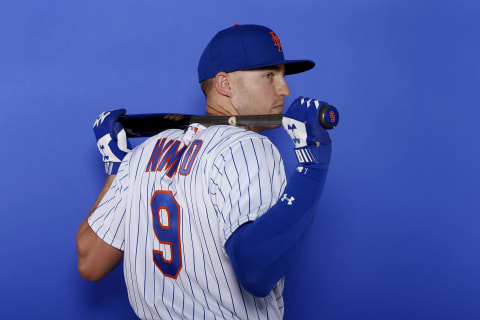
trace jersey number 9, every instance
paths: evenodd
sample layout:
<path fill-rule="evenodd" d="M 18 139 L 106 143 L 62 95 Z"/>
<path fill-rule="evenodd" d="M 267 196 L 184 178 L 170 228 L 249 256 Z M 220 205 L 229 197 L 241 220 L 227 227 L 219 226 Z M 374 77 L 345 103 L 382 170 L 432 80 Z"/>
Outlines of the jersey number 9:
<path fill-rule="evenodd" d="M 153 219 L 153 227 L 155 235 L 160 244 L 170 248 L 170 259 L 165 259 L 165 251 L 153 250 L 153 260 L 156 265 L 165 276 L 176 279 L 182 267 L 182 261 L 180 237 L 180 208 L 171 191 L 156 191 L 152 197 L 151 204 Z M 165 209 L 167 219 L 161 219 L 161 211 Z"/>

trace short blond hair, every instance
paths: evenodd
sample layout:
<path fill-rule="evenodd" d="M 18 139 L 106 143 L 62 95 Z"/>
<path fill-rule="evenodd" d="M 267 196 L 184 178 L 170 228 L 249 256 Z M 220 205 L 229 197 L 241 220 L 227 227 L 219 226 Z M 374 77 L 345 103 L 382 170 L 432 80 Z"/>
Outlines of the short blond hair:
<path fill-rule="evenodd" d="M 210 79 L 206 79 L 200 82 L 202 91 L 204 93 L 205 97 L 207 97 L 213 89 L 215 80 L 215 78 L 208 78 Z"/>

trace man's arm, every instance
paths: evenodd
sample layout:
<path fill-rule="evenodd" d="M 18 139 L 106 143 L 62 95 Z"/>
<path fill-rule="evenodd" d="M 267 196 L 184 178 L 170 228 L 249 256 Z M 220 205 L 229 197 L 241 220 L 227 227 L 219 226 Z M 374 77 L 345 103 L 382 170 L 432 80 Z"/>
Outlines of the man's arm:
<path fill-rule="evenodd" d="M 107 177 L 105 184 L 88 215 L 83 221 L 80 226 L 77 233 L 76 243 L 78 258 L 78 268 L 81 275 L 85 280 L 95 281 L 99 280 L 106 276 L 121 260 L 123 256 L 123 251 L 111 246 L 104 241 L 93 231 L 88 223 L 88 218 L 96 209 L 113 184 L 116 174 L 125 155 L 130 152 L 131 147 L 126 137 L 126 133 L 122 126 L 118 121 L 119 117 L 126 113 L 126 109 L 120 109 L 101 113 L 94 123 L 93 128 L 97 141 L 97 146 L 102 156 L 105 166 Z"/>
<path fill-rule="evenodd" d="M 100 238 L 97 235 L 91 228 L 88 223 L 88 218 L 95 210 L 111 186 L 116 175 L 109 175 L 106 180 L 105 184 L 101 191 L 88 215 L 83 221 L 80 226 L 77 233 L 76 243 L 78 258 L 78 269 L 82 277 L 87 280 L 94 281 L 100 280 L 108 274 L 122 259 L 124 252 L 109 245 Z"/>
<path fill-rule="evenodd" d="M 289 177 L 287 186 L 282 196 L 276 204 L 255 221 L 244 224 L 237 229 L 227 241 L 225 247 L 237 277 L 241 285 L 252 294 L 259 297 L 266 297 L 278 281 L 288 272 L 295 261 L 304 242 L 305 236 L 314 218 L 318 200 L 322 191 L 329 165 L 325 164 L 323 169 L 317 168 L 308 168 L 308 174 L 296 172 Z"/>
<path fill-rule="evenodd" d="M 331 150 L 331 141 L 327 132 L 318 124 L 318 112 L 325 103 L 315 100 L 306 100 L 301 97 L 292 103 L 284 118 L 284 127 L 292 138 L 296 147 L 295 151 L 298 160 L 297 171 L 290 176 L 283 195 L 276 204 L 255 221 L 244 224 L 235 231 L 226 242 L 225 248 L 240 284 L 253 295 L 261 297 L 268 295 L 277 282 L 286 274 L 296 259 L 315 214 L 317 202 L 321 194 L 329 166 Z"/>

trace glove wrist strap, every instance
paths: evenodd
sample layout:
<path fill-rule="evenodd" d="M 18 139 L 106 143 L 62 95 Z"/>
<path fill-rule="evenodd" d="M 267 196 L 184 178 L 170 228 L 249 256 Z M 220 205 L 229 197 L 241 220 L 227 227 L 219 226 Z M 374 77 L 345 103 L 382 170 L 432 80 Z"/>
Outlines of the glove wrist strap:
<path fill-rule="evenodd" d="M 107 175 L 116 175 L 120 166 L 121 162 L 105 162 L 105 171 Z"/>
<path fill-rule="evenodd" d="M 306 165 L 325 164 L 329 164 L 331 155 L 331 144 L 320 144 L 319 146 L 313 145 L 309 145 L 304 147 L 296 148 L 294 149 L 298 162 L 298 164 L 302 166 Z"/>

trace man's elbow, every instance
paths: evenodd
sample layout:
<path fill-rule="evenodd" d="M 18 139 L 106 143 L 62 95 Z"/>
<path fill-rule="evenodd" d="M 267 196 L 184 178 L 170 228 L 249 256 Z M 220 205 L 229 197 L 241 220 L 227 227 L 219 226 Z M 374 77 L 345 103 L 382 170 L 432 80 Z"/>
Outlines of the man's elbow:
<path fill-rule="evenodd" d="M 103 278 L 120 262 L 123 256 L 123 252 L 107 244 L 95 234 L 85 220 L 77 233 L 76 244 L 78 260 L 77 268 L 83 279 L 90 281 L 97 281 Z"/>
<path fill-rule="evenodd" d="M 77 245 L 78 260 L 77 265 L 78 270 L 83 279 L 90 281 L 96 281 L 100 280 L 105 277 L 109 270 L 103 265 L 107 257 L 85 245 L 87 243 L 79 241 Z"/>
<path fill-rule="evenodd" d="M 84 279 L 88 281 L 96 281 L 100 280 L 105 277 L 106 273 L 100 273 L 96 267 L 84 259 L 79 258 L 77 267 L 79 272 L 83 279 Z"/>

